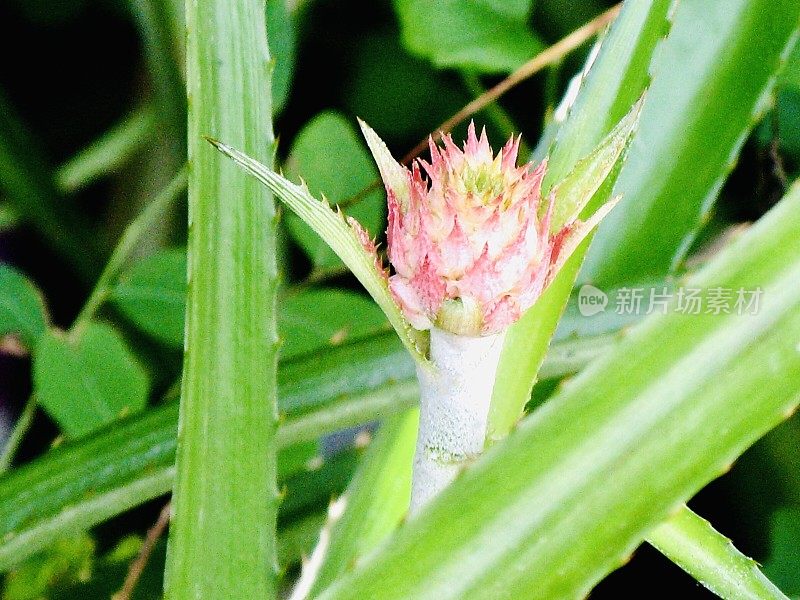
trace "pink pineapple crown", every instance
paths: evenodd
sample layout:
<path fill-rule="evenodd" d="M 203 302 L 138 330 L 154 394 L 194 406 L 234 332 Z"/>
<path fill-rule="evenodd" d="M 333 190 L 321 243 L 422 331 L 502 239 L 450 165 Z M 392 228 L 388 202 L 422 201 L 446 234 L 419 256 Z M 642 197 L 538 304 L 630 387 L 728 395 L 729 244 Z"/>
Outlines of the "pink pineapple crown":
<path fill-rule="evenodd" d="M 498 333 L 520 318 L 536 301 L 580 242 L 614 205 L 609 202 L 584 223 L 573 214 L 553 232 L 551 226 L 555 196 L 552 192 L 544 203 L 540 190 L 548 162 L 516 166 L 520 137 L 512 137 L 497 155 L 493 154 L 484 129 L 478 138 L 472 122 L 462 150 L 449 135 L 442 136 L 443 148 L 429 140 L 431 161 L 416 159 L 409 170 L 397 162 L 377 135 L 362 122 L 361 127 L 379 168 L 388 195 L 388 256 L 395 273 L 388 279 L 391 293 L 412 326 L 424 330 L 434 326 L 459 335 L 477 336 Z"/>

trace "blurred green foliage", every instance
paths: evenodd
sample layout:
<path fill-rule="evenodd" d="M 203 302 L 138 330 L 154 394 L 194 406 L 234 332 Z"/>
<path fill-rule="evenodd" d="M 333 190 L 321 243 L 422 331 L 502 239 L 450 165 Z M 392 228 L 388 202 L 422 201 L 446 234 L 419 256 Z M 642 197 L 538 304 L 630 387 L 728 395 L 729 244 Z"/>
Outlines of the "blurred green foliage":
<path fill-rule="evenodd" d="M 68 437 L 76 438 L 91 432 L 119 418 L 142 410 L 147 403 L 148 387 L 147 375 L 116 329 L 105 323 L 91 322 L 81 332 L 78 340 L 73 340 L 55 330 L 47 332 L 38 343 L 34 353 L 33 376 L 35 393 L 38 401 L 56 421 Z"/>
<path fill-rule="evenodd" d="M 8 575 L 2 598 L 6 600 L 36 600 L 48 596 L 55 590 L 87 581 L 91 578 L 96 544 L 88 534 L 81 534 L 71 538 L 63 538 L 52 545 L 49 549 L 30 559 L 22 566 Z"/>
<path fill-rule="evenodd" d="M 36 462 L 62 434 L 68 441 L 119 427 L 118 419 L 155 409 L 179 374 L 186 295 L 186 213 L 181 205 L 138 234 L 129 264 L 111 282 L 105 301 L 79 325 L 73 322 L 124 226 L 182 166 L 184 140 L 182 3 L 174 0 L 54 2 L 15 0 L 0 6 L 0 25 L 24 35 L 41 52 L 20 54 L 10 35 L 1 36 L 0 51 L 16 58 L 0 65 L 0 337 L 0 403 L 7 418 L 33 393 L 41 410 L 18 451 L 16 466 Z M 278 134 L 277 162 L 287 175 L 357 218 L 381 243 L 385 226 L 384 193 L 371 186 L 378 174 L 355 125 L 356 115 L 369 122 L 399 157 L 479 93 L 534 56 L 540 50 L 611 6 L 611 0 L 266 0 L 266 11 L 273 62 L 272 99 Z M 767 45 L 766 34 L 742 44 L 737 55 L 718 56 L 709 50 L 706 64 L 692 59 L 700 46 L 722 42 L 699 27 L 658 61 L 684 62 L 654 84 L 650 96 L 674 108 L 669 124 L 663 112 L 644 116 L 644 130 L 652 132 L 669 125 L 675 144 L 696 135 L 698 151 L 675 177 L 686 183 L 683 197 L 666 190 L 673 202 L 649 221 L 612 270 L 605 251 L 587 264 L 622 274 L 608 284 L 615 288 L 657 274 L 640 265 L 679 237 L 695 255 L 731 225 L 759 218 L 800 170 L 800 46 L 790 54 L 750 138 L 737 140 L 750 127 L 750 107 L 739 101 L 747 86 L 737 79 L 741 61 L 748 60 L 766 80 L 773 70 L 749 44 Z M 294 214 L 281 215 L 283 287 L 278 311 L 283 360 L 310 360 L 331 348 L 376 338 L 390 330 L 383 314 L 345 273 L 342 262 Z M 720 519 L 745 550 L 766 561 L 766 572 L 789 593 L 800 597 L 798 547 L 800 499 L 788 493 L 768 500 L 746 484 L 768 473 L 785 483 L 796 469 L 791 436 L 782 440 L 780 429 L 763 440 L 722 483 L 711 486 L 697 500 L 712 521 Z M 117 590 L 158 507 L 148 506 L 95 530 L 59 541 L 6 575 L 3 599 L 105 597 Z M 286 484 L 279 543 L 288 580 L 318 534 L 329 498 L 346 488 L 361 460 L 349 434 L 297 445 L 281 453 L 280 474 Z M 501 98 L 493 114 L 485 110 L 476 116 L 498 146 L 509 122 L 534 147 L 545 121 L 588 52 L 589 44 Z M 649 560 L 645 553 L 598 588 L 593 597 L 620 597 L 662 572 L 673 597 L 708 597 L 664 560 Z M 730 68 L 728 93 L 696 87 L 689 98 L 673 95 L 688 88 L 690 72 L 703 67 L 716 74 Z M 728 165 L 732 169 L 715 208 L 699 216 L 687 199 L 692 185 L 695 200 Z M 160 543 L 134 598 L 159 597 L 164 549 Z M 690 130 L 690 108 L 715 102 L 720 116 L 714 127 Z M 733 157 L 723 143 L 712 170 L 704 140 L 719 142 L 723 134 L 745 144 Z M 586 338 L 593 324 L 573 319 L 561 330 L 562 337 Z M 664 169 L 652 169 L 652 182 L 675 175 L 666 152 Z M 703 0 L 683 0 L 697 15 L 712 19 Z M 630 151 L 646 163 L 654 152 L 645 143 Z M 657 194 L 657 186 L 648 184 L 630 203 Z M 628 325 L 621 316 L 609 315 L 614 333 Z M 677 227 L 681 208 L 694 211 Z M 391 363 L 409 376 L 411 365 Z M 722 18 L 734 16 L 718 2 Z M 620 247 L 609 233 L 604 244 Z"/>
<path fill-rule="evenodd" d="M 44 332 L 47 326 L 46 312 L 41 294 L 35 287 L 22 273 L 7 265 L 0 265 L 0 338 L 8 334 L 16 334 L 20 336 L 21 340 L 29 349 L 33 348 Z"/>
<path fill-rule="evenodd" d="M 416 54 L 431 61 L 436 67 L 473 69 L 481 72 L 492 73 L 508 72 L 518 67 L 543 48 L 542 42 L 536 38 L 528 24 L 533 0 L 445 0 L 433 3 L 423 0 L 396 0 L 395 4 L 400 19 L 403 39 L 407 47 Z"/>
<path fill-rule="evenodd" d="M 792 597 L 800 597 L 800 507 L 779 509 L 773 515 L 770 534 L 771 551 L 765 565 L 765 573 L 783 590 Z"/>
<path fill-rule="evenodd" d="M 183 345 L 186 289 L 186 248 L 162 250 L 136 263 L 122 276 L 112 292 L 111 300 L 125 316 L 145 332 L 162 342 L 179 346 Z"/>

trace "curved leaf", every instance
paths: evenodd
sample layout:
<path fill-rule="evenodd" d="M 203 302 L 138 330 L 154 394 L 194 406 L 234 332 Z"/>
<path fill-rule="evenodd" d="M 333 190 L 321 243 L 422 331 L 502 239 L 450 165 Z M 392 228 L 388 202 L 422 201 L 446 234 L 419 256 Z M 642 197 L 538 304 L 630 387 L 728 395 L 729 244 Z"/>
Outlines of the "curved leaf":
<path fill-rule="evenodd" d="M 426 355 L 426 340 L 422 333 L 413 329 L 400 311 L 389 291 L 386 277 L 377 263 L 377 255 L 365 250 L 360 233 L 347 223 L 341 213 L 337 214 L 326 203 L 313 198 L 305 187 L 296 185 L 258 162 L 235 149 L 215 140 L 208 140 L 219 150 L 247 172 L 265 185 L 283 201 L 327 243 L 349 268 L 385 313 L 406 347 L 417 362 L 424 365 L 429 364 Z"/>
<path fill-rule="evenodd" d="M 306 123 L 294 140 L 290 154 L 284 166 L 287 176 L 296 181 L 303 181 L 312 195 L 324 197 L 334 205 L 356 196 L 375 181 L 378 174 L 368 152 L 351 124 L 342 114 L 325 110 Z M 331 270 L 342 267 L 342 263 L 330 247 L 306 224 L 296 214 L 290 213 L 284 218 L 288 231 L 309 257 L 316 269 Z M 356 219 L 367 231 L 378 232 L 384 224 L 385 201 L 382 193 L 376 189 L 365 196 L 349 210 L 349 215 Z"/>

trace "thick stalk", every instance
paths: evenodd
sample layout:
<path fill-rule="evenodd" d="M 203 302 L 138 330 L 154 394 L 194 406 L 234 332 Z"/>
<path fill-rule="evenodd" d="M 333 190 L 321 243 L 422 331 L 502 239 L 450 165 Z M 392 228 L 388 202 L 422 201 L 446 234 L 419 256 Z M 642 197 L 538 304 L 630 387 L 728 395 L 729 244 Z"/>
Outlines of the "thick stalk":
<path fill-rule="evenodd" d="M 431 330 L 430 355 L 436 370 L 417 368 L 417 374 L 420 385 L 420 421 L 412 480 L 411 513 L 416 512 L 450 483 L 466 465 L 480 454 L 484 447 L 489 409 L 499 357 L 506 332 L 482 337 L 459 336 L 435 328 Z"/>

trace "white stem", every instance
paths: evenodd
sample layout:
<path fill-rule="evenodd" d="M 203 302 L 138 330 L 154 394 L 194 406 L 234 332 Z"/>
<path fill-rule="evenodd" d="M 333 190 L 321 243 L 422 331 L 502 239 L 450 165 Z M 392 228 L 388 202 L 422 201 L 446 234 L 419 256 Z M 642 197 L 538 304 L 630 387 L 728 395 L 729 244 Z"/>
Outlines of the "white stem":
<path fill-rule="evenodd" d="M 433 327 L 431 331 L 430 355 L 436 370 L 419 367 L 417 371 L 420 387 L 420 421 L 412 481 L 411 514 L 415 513 L 454 479 L 462 468 L 481 453 L 484 447 L 489 409 L 499 359 L 506 332 L 480 337 L 458 336 Z"/>

